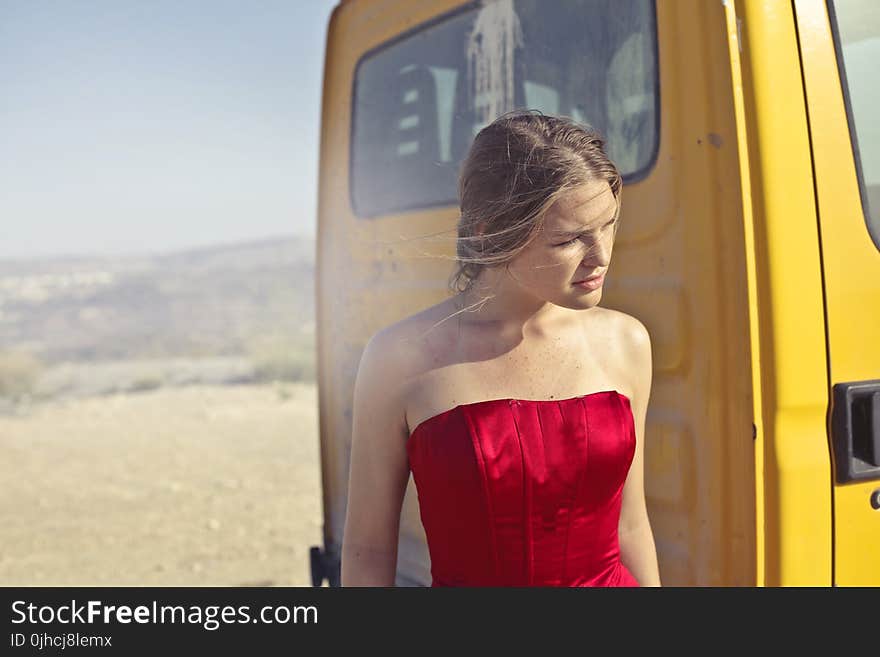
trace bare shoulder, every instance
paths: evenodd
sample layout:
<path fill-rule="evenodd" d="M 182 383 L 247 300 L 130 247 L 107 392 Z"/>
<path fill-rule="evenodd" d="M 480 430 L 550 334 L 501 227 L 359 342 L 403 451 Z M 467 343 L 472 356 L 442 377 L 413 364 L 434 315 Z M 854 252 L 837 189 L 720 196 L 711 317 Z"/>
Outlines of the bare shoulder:
<path fill-rule="evenodd" d="M 398 374 L 410 376 L 421 370 L 429 359 L 433 345 L 449 341 L 450 332 L 446 329 L 452 324 L 443 320 L 450 318 L 455 311 L 447 300 L 410 315 L 384 327 L 372 336 L 367 345 L 374 354 L 382 358 L 388 367 L 393 368 Z"/>
<path fill-rule="evenodd" d="M 614 343 L 626 349 L 631 348 L 638 349 L 650 344 L 650 337 L 646 327 L 638 318 L 619 310 L 597 306 L 590 310 L 587 328 L 592 333 L 598 333 L 613 339 Z"/>
<path fill-rule="evenodd" d="M 644 355 L 645 350 L 650 350 L 651 344 L 650 334 L 642 321 L 635 317 L 626 313 L 615 310 L 611 310 L 616 316 L 616 320 L 620 329 L 619 334 L 624 343 L 624 347 L 632 351 L 637 355 Z"/>
<path fill-rule="evenodd" d="M 416 313 L 400 319 L 376 332 L 369 340 L 364 351 L 363 361 L 373 362 L 374 373 L 388 393 L 390 388 L 399 389 L 400 398 L 405 398 L 410 384 L 434 364 L 438 354 L 447 353 L 455 338 L 449 329 L 453 321 L 447 321 L 455 311 L 451 300 L 446 300 Z"/>
<path fill-rule="evenodd" d="M 374 453 L 377 448 L 391 444 L 403 444 L 402 439 L 407 433 L 405 416 L 406 400 L 406 373 L 411 367 L 412 358 L 402 337 L 406 334 L 406 326 L 398 322 L 376 331 L 367 341 L 361 355 L 354 384 L 354 430 L 353 441 L 367 441 Z"/>
<path fill-rule="evenodd" d="M 631 392 L 630 398 L 644 404 L 650 392 L 652 373 L 652 346 L 649 332 L 643 322 L 636 317 L 615 309 L 597 307 L 593 310 L 601 311 L 597 317 L 609 338 L 608 342 L 614 354 L 614 368 Z"/>

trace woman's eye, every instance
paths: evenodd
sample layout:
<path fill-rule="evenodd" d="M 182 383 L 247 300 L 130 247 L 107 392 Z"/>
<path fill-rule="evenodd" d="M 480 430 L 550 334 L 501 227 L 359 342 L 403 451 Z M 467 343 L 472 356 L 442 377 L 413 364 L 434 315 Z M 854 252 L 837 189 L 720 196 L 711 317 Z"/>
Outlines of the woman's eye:
<path fill-rule="evenodd" d="M 584 236 L 578 236 L 565 242 L 555 245 L 559 247 L 564 247 L 572 245 Z M 613 227 L 617 220 L 615 219 L 605 225 L 604 228 L 608 228 Z"/>

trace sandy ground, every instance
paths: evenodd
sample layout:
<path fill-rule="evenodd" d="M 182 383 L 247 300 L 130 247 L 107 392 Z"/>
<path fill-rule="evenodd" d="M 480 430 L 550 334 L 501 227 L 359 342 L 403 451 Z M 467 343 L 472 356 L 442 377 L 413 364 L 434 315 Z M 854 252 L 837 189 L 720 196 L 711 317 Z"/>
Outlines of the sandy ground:
<path fill-rule="evenodd" d="M 0 416 L 0 483 L 0 585 L 167 586 L 310 586 L 308 547 L 321 543 L 321 500 L 316 388 L 308 383 L 234 386 L 197 386 L 34 405 L 22 416 Z"/>

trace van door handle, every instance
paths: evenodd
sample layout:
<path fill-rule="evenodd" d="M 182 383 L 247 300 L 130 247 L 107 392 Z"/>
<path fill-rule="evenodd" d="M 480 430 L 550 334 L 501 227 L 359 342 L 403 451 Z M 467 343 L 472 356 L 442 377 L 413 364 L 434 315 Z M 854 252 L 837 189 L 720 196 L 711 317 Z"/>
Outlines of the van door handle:
<path fill-rule="evenodd" d="M 830 431 L 834 451 L 836 475 L 838 483 L 860 480 L 880 479 L 880 380 L 838 383 L 833 386 Z"/>

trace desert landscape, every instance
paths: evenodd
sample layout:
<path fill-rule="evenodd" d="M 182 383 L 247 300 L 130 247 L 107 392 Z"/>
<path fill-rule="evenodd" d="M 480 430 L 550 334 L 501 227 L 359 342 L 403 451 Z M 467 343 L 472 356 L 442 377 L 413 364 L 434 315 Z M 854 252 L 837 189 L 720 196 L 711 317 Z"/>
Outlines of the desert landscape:
<path fill-rule="evenodd" d="M 5 485 L 0 504 L 0 585 L 169 586 L 310 586 L 309 547 L 321 544 L 321 491 L 316 388 L 314 378 L 313 244 L 294 238 L 134 259 L 60 259 L 0 264 L 0 479 Z"/>
<path fill-rule="evenodd" d="M 0 417 L 0 476 L 5 488 L 0 504 L 4 540 L 0 544 L 0 585 L 297 586 L 310 586 L 308 548 L 321 543 L 320 472 L 314 384 L 192 386 L 45 404 L 13 417 Z"/>

